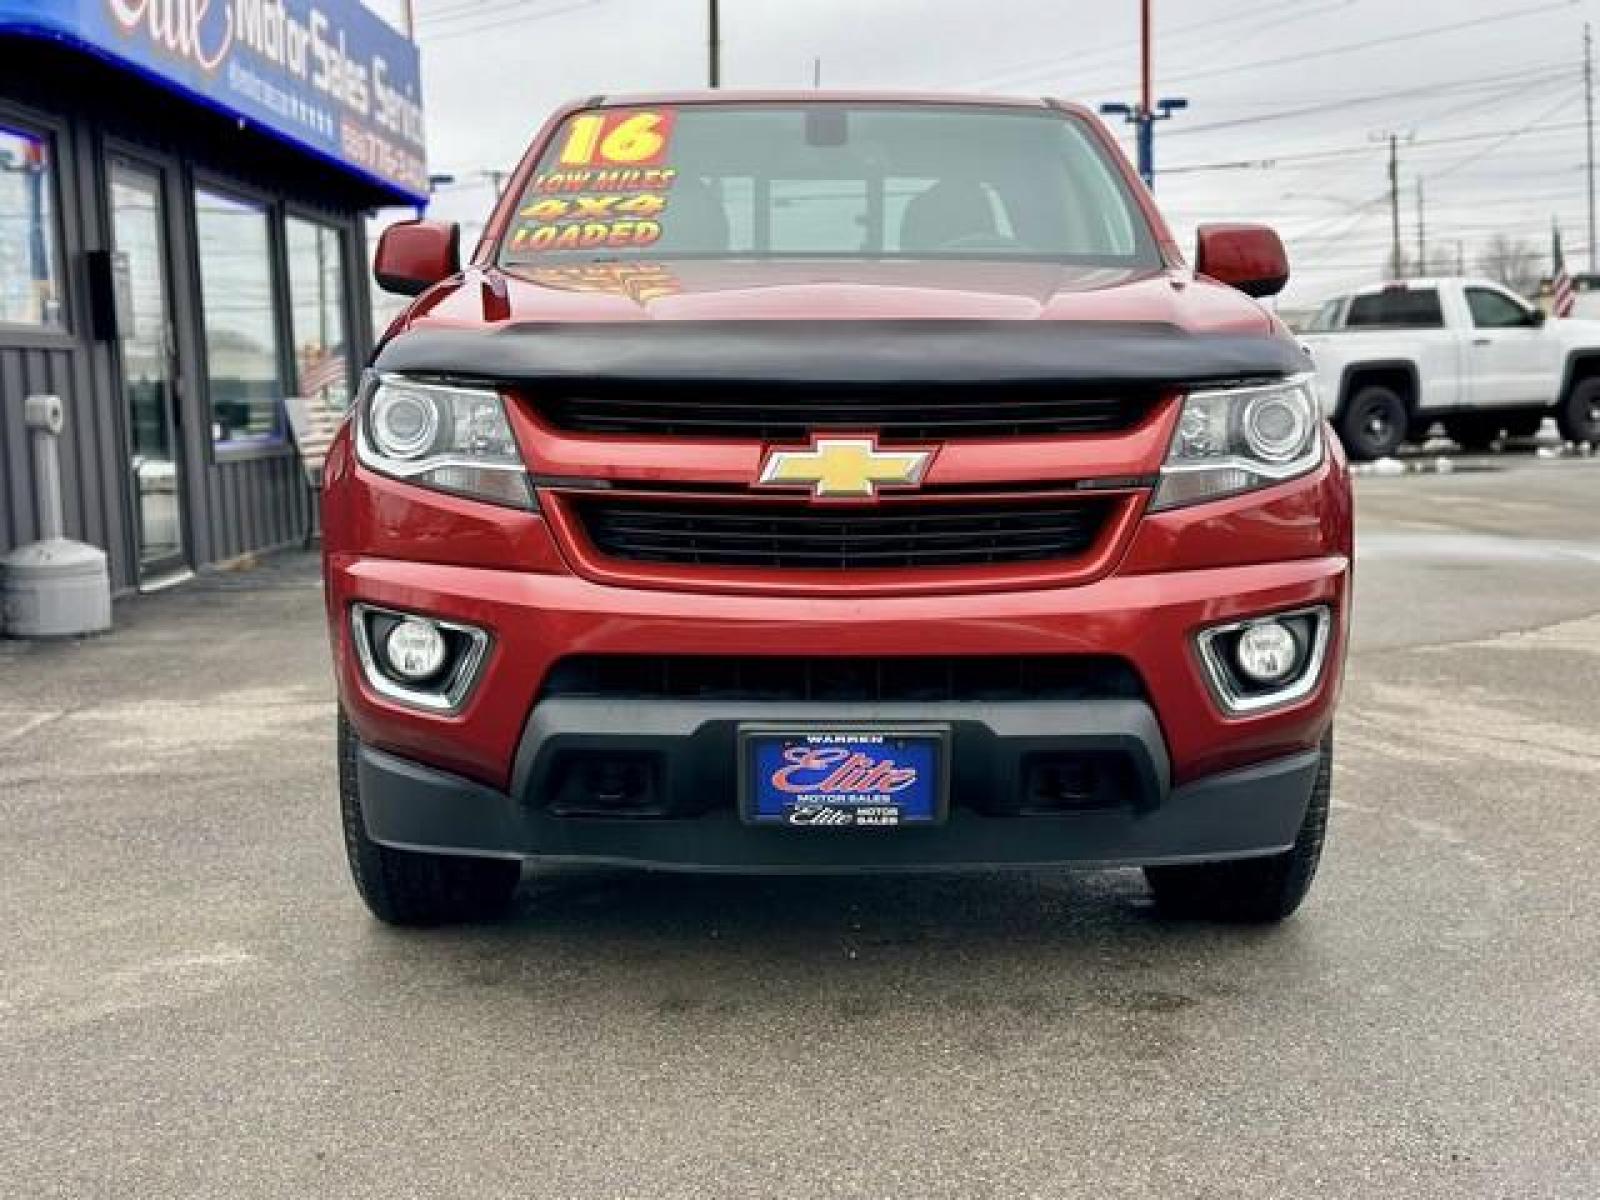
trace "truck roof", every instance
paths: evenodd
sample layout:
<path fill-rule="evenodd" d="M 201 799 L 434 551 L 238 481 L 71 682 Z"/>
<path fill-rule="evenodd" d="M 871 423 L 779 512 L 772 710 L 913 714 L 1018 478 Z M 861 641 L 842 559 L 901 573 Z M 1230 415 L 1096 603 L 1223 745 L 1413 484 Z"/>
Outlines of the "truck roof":
<path fill-rule="evenodd" d="M 1431 276 L 1381 281 L 1338 293 L 1329 299 L 1376 294 L 1391 289 L 1407 290 L 1456 286 L 1485 286 L 1500 290 L 1508 290 L 1502 284 L 1487 278 L 1472 276 Z"/>

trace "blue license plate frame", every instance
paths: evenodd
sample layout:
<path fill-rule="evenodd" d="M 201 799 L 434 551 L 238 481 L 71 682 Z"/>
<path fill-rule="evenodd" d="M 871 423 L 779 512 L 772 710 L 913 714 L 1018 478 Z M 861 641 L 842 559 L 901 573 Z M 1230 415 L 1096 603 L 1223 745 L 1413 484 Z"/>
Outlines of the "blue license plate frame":
<path fill-rule="evenodd" d="M 943 724 L 878 725 L 849 723 L 817 725 L 745 724 L 738 729 L 739 805 L 741 819 L 748 824 L 781 828 L 861 830 L 939 826 L 947 819 L 949 798 L 951 729 Z M 908 769 L 916 778 L 903 784 Z"/>

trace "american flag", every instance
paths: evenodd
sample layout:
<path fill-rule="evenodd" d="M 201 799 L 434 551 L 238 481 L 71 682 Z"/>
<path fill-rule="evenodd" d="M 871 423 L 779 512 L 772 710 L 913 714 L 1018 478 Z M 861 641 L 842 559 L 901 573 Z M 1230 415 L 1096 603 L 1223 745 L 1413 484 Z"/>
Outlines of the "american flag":
<path fill-rule="evenodd" d="M 1552 315 L 1558 318 L 1565 318 L 1571 316 L 1575 301 L 1575 291 L 1573 281 L 1565 266 L 1560 232 L 1558 227 L 1553 227 L 1553 261 L 1551 303 Z"/>
<path fill-rule="evenodd" d="M 329 389 L 339 390 L 342 394 L 348 382 L 348 365 L 341 348 L 330 349 L 319 344 L 311 344 L 303 348 L 300 357 L 300 394 L 308 396 L 317 395 Z"/>

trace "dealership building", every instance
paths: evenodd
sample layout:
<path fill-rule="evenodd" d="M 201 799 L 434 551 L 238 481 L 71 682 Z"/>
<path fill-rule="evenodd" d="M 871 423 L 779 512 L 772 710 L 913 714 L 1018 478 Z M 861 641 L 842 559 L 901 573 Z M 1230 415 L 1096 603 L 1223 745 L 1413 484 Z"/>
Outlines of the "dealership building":
<path fill-rule="evenodd" d="M 372 337 L 363 218 L 374 208 L 424 203 L 426 191 L 418 54 L 413 43 L 355 0 L 0 0 L 0 284 L 0 553 L 39 537 L 39 515 L 22 407 L 26 395 L 60 395 L 67 414 L 60 450 L 67 535 L 106 550 L 116 592 L 147 588 L 304 537 L 313 504 L 286 417 L 290 396 L 337 408 L 346 404 Z"/>

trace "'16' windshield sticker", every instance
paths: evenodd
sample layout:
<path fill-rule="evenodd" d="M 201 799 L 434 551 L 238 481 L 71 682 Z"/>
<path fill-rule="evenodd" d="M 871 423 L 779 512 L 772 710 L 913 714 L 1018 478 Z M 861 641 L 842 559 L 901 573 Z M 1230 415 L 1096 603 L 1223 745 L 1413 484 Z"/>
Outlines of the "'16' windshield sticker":
<path fill-rule="evenodd" d="M 600 248 L 637 248 L 652 245 L 662 236 L 661 221 L 677 171 L 661 165 L 666 156 L 674 121 L 673 112 L 620 110 L 613 112 L 583 114 L 570 121 L 556 161 L 557 169 L 537 174 L 519 214 L 508 247 L 512 254 Z"/>

